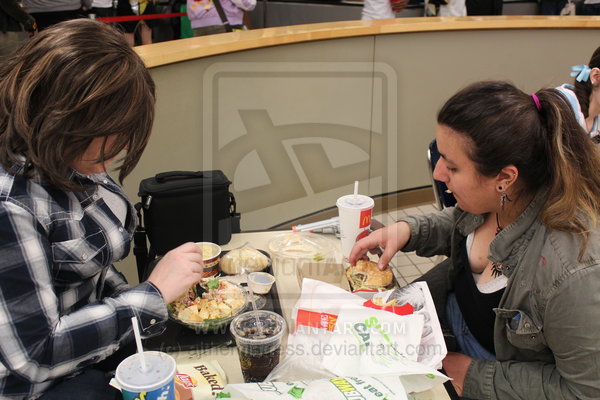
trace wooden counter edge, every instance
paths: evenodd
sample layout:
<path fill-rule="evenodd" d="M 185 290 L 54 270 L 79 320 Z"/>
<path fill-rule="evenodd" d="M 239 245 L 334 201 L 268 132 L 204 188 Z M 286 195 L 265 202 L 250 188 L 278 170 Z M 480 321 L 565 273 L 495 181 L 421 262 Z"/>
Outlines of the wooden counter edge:
<path fill-rule="evenodd" d="M 134 47 L 148 68 L 152 68 L 189 60 L 240 51 L 289 44 L 313 41 L 388 34 L 445 31 L 521 29 L 600 29 L 600 16 L 475 16 L 473 17 L 454 17 L 402 18 L 382 20 L 332 22 L 268 28 L 175 40 Z"/>

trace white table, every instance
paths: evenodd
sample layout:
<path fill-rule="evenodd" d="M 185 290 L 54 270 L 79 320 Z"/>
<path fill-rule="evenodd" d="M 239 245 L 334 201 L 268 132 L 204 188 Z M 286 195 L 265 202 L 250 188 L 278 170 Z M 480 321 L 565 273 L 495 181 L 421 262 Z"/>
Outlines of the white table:
<path fill-rule="evenodd" d="M 283 315 L 288 323 L 288 328 L 292 330 L 291 311 L 301 293 L 294 262 L 283 262 L 274 258 L 273 263 L 273 272 L 275 276 L 278 293 Z M 228 383 L 238 383 L 243 381 L 236 347 L 222 347 L 199 351 L 187 351 L 170 353 L 178 361 L 184 362 L 192 359 L 217 360 L 226 373 Z M 285 231 L 262 231 L 236 234 L 232 235 L 232 240 L 226 245 L 222 246 L 223 251 L 240 247 L 247 243 L 254 248 L 268 250 L 268 242 L 275 236 Z M 448 400 L 449 398 L 442 384 L 426 392 L 419 393 L 414 397 L 420 400 Z M 339 239 L 332 235 L 325 235 L 336 246 L 340 246 Z"/>

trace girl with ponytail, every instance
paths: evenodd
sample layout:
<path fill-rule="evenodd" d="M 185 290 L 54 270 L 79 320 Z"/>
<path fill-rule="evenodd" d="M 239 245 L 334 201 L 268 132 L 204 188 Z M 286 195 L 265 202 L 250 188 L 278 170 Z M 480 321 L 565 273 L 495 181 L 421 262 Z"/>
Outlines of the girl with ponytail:
<path fill-rule="evenodd" d="M 600 47 L 594 51 L 588 64 L 577 65 L 572 67 L 571 76 L 575 77 L 573 84 L 563 84 L 557 88 L 567 99 L 580 125 L 586 130 L 596 143 L 600 142 L 600 126 L 598 122 L 600 113 Z"/>
<path fill-rule="evenodd" d="M 434 171 L 434 178 L 445 183 L 457 199 L 457 205 L 434 214 L 405 217 L 395 224 L 374 232 L 357 243 L 350 256 L 351 264 L 377 245 L 384 249 L 378 265 L 384 269 L 397 251 L 415 251 L 421 256 L 447 255 L 447 259 L 422 277 L 430 287 L 442 325 L 456 340 L 457 347 L 444 358 L 444 367 L 459 395 L 472 399 L 600 399 L 600 320 L 597 316 L 600 308 L 600 229 L 598 225 L 600 212 L 600 153 L 576 119 L 565 97 L 557 89 L 544 89 L 529 95 L 507 82 L 480 82 L 467 87 L 450 98 L 439 112 L 436 138 L 441 157 Z"/>

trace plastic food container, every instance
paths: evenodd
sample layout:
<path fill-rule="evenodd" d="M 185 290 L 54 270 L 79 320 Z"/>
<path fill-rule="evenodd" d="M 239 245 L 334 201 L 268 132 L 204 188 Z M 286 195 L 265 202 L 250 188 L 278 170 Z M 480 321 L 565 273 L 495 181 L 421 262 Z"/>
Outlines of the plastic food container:
<path fill-rule="evenodd" d="M 285 233 L 275 236 L 269 243 L 269 251 L 276 257 L 291 259 L 299 259 L 316 262 L 325 261 L 331 261 L 335 260 L 335 251 L 334 242 L 325 236 L 320 235 L 308 232 L 292 232 L 290 233 Z"/>
<path fill-rule="evenodd" d="M 226 332 L 231 321 L 237 316 L 247 309 L 249 302 L 247 291 L 239 285 L 231 284 L 239 289 L 239 294 L 243 296 L 243 301 L 242 305 L 234 310 L 230 316 L 220 318 L 208 319 L 199 322 L 183 321 L 178 318 L 175 302 L 168 304 L 167 308 L 170 319 L 190 329 L 194 330 L 197 334 L 214 332 L 215 333 L 222 333 Z"/>
<path fill-rule="evenodd" d="M 256 294 L 265 294 L 269 292 L 275 280 L 274 276 L 270 274 L 262 272 L 253 272 L 248 275 L 248 285 L 251 291 Z"/>
<path fill-rule="evenodd" d="M 221 248 L 220 246 L 214 243 L 210 242 L 196 242 L 196 244 L 200 249 L 202 253 L 203 257 L 204 269 L 203 277 L 209 277 L 217 274 L 218 270 L 218 265 L 220 260 Z"/>
<path fill-rule="evenodd" d="M 234 275 L 242 273 L 246 273 L 263 271 L 271 265 L 271 260 L 269 254 L 262 250 L 257 249 L 247 246 L 223 252 L 219 264 L 219 269 L 224 273 L 230 275 Z"/>

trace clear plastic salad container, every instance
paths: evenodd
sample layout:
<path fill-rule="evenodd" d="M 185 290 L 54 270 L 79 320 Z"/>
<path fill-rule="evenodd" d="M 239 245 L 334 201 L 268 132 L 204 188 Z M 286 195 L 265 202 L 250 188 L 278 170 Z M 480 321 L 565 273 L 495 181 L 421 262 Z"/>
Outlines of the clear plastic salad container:
<path fill-rule="evenodd" d="M 269 251 L 273 257 L 309 260 L 312 261 L 334 261 L 337 255 L 335 239 L 329 238 L 328 236 L 307 232 L 288 232 L 277 235 L 269 241 Z"/>

